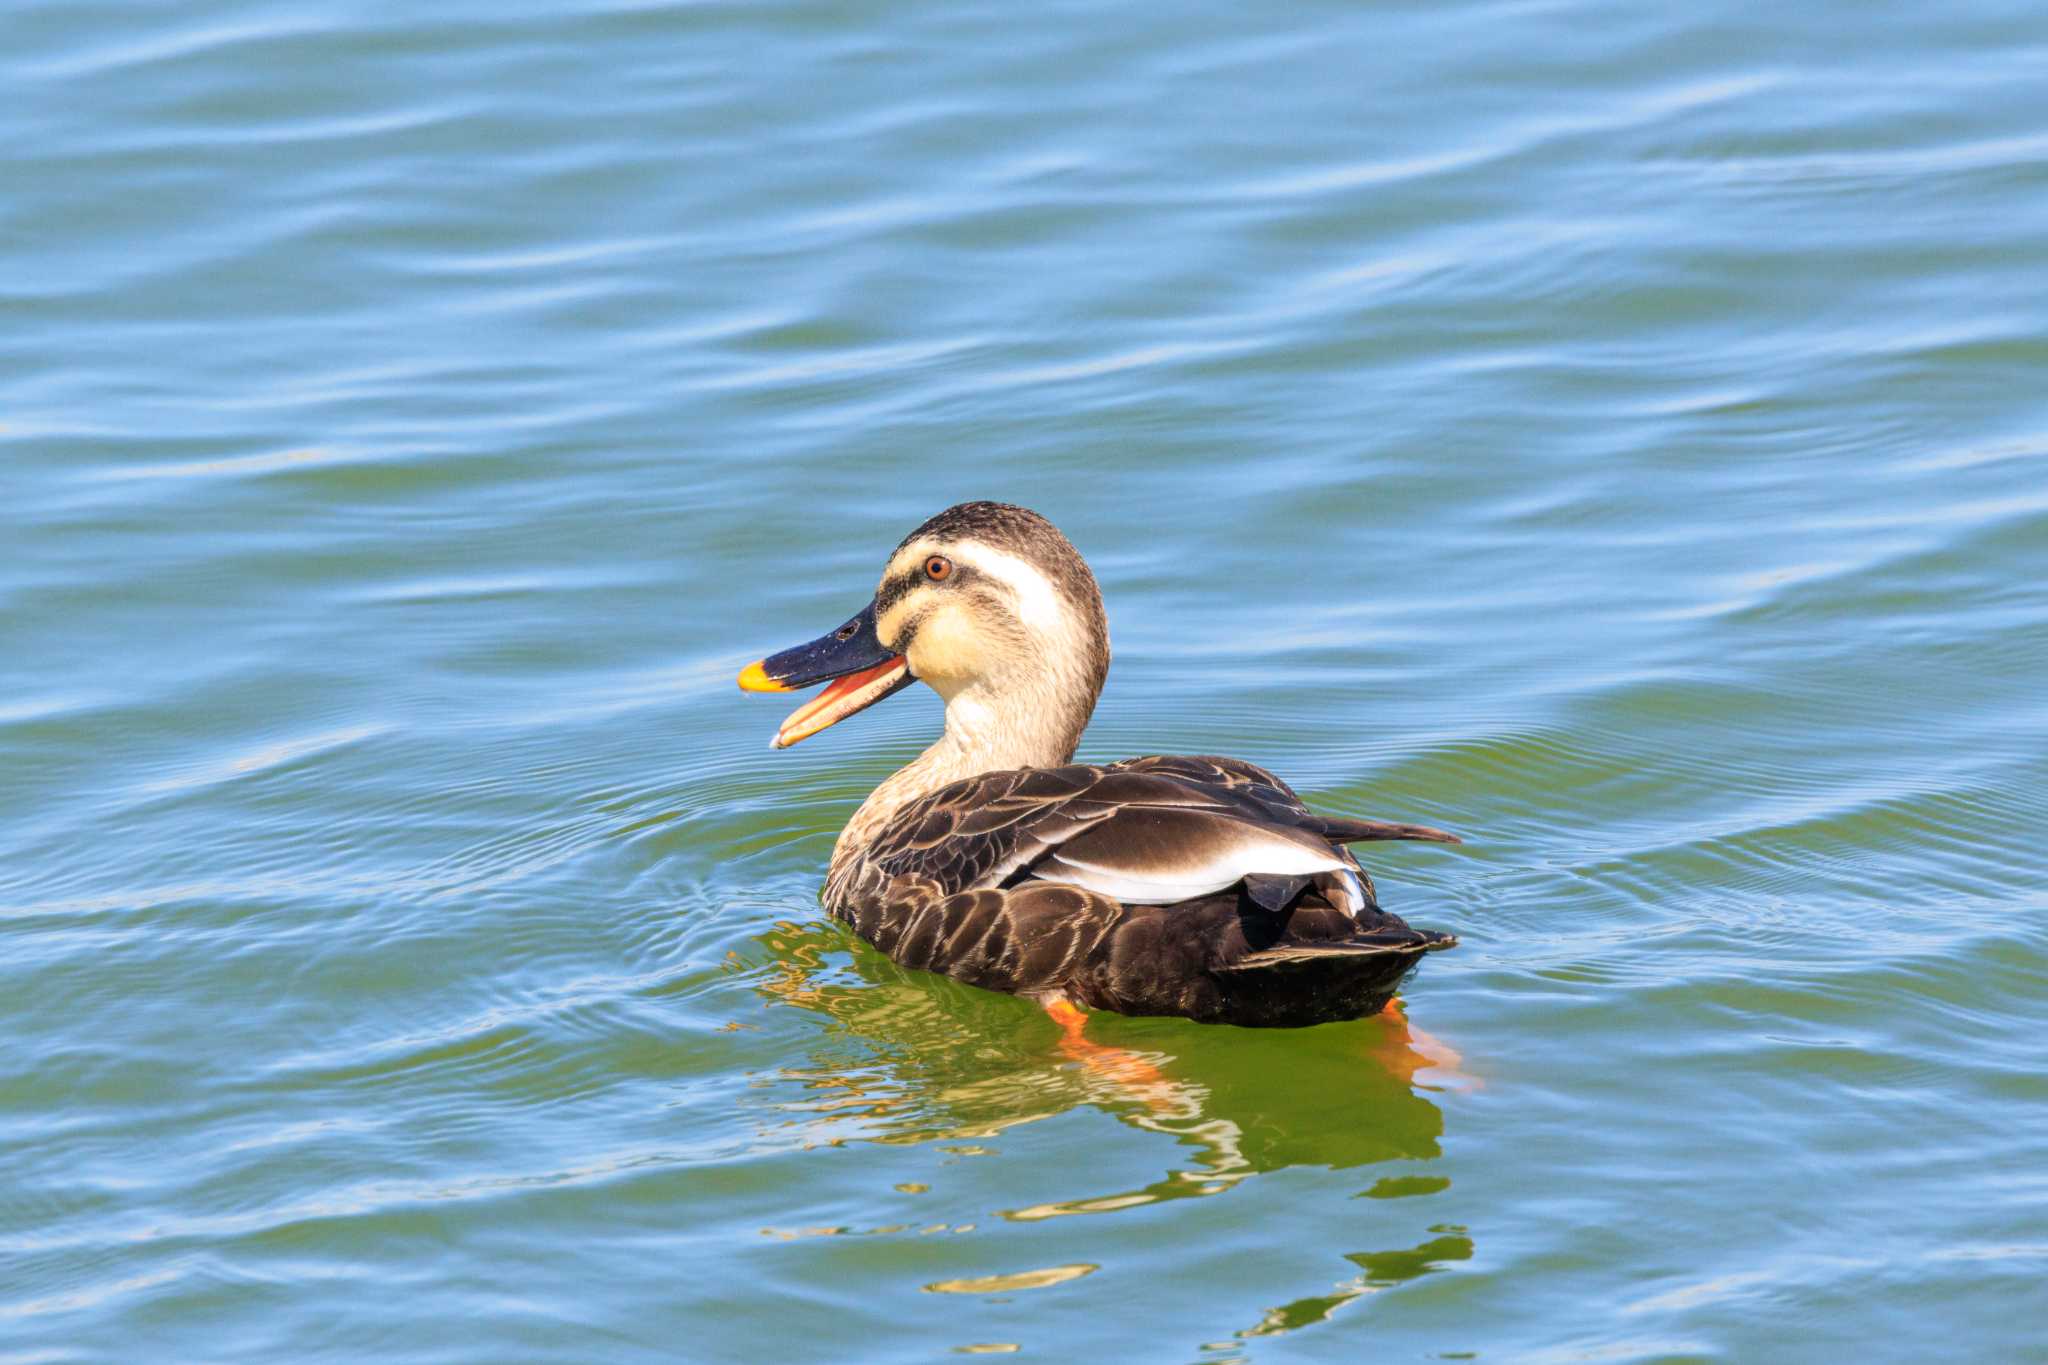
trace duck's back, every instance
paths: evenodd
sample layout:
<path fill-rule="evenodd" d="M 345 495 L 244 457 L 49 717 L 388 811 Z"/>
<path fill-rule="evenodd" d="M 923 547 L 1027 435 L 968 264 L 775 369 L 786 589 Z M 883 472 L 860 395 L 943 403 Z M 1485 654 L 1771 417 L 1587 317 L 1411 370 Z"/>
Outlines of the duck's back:
<path fill-rule="evenodd" d="M 951 783 L 909 804 L 834 872 L 826 890 L 826 908 L 902 965 L 939 971 L 988 988 L 1043 997 L 1064 995 L 1085 1004 L 1132 1014 L 1169 1014 L 1250 1024 L 1306 1024 L 1376 1012 L 1420 955 L 1456 943 L 1450 935 L 1416 930 L 1378 907 L 1370 881 L 1344 843 L 1380 839 L 1457 840 L 1428 827 L 1326 818 L 1309 811 L 1286 784 L 1256 764 L 1210 756 L 1149 756 L 1111 764 L 1001 770 Z"/>

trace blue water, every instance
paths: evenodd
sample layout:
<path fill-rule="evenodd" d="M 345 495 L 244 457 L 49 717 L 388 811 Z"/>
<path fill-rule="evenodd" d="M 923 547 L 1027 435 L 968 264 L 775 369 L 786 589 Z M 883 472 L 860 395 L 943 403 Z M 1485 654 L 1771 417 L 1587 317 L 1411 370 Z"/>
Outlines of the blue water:
<path fill-rule="evenodd" d="M 2048 1086 L 2041 1069 L 2048 838 L 2048 30 L 2034 7 L 1968 1 L 1936 9 L 1704 6 L 587 6 L 7 5 L 0 55 L 0 1146 L 0 1358 L 7 1360 L 928 1360 L 969 1349 L 1047 1360 L 2048 1360 Z M 815 896 L 833 836 L 863 794 L 936 732 L 938 703 L 921 688 L 784 754 L 764 748 L 784 708 L 732 688 L 741 664 L 843 621 L 905 530 L 974 496 L 1037 507 L 1087 554 L 1107 597 L 1117 662 L 1082 756 L 1224 751 L 1276 768 L 1321 809 L 1452 827 L 1467 846 L 1370 851 L 1389 908 L 1464 939 L 1410 982 L 1408 1018 L 1460 1062 L 1418 1069 L 1380 1020 L 1284 1034 L 1097 1016 L 1087 1032 L 1158 1078 L 1082 1066 L 1033 1006 L 895 968 L 820 917 Z"/>

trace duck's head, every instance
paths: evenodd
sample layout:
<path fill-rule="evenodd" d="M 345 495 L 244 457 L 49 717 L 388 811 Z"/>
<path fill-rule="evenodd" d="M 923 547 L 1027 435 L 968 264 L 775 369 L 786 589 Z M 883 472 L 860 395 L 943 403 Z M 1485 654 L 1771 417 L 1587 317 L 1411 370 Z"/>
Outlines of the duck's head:
<path fill-rule="evenodd" d="M 871 602 L 839 628 L 816 640 L 762 659 L 741 672 L 738 685 L 749 691 L 791 691 L 829 681 L 830 687 L 786 718 L 771 745 L 786 748 L 920 680 L 947 700 L 949 734 L 1004 749 L 1030 748 L 1017 762 L 1061 762 L 1071 755 L 1106 676 L 1110 656 L 1100 591 L 1080 554 L 1050 522 L 1028 509 L 991 501 L 957 504 L 924 523 L 901 542 L 886 564 Z"/>

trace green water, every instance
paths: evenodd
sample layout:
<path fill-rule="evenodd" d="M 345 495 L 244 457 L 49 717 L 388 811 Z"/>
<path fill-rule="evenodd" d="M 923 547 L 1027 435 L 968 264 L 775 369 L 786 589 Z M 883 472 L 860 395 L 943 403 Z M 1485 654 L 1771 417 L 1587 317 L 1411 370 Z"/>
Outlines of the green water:
<path fill-rule="evenodd" d="M 976 1348 L 1047 1360 L 2048 1360 L 2048 888 L 2048 27 L 2032 5 L 1869 6 L 843 6 L 5 5 L 0 173 L 0 1358 L 11 1361 L 929 1360 Z M 1088 1032 L 1160 1073 L 1142 1085 L 1075 1062 L 1034 1007 L 895 968 L 818 917 L 816 889 L 840 822 L 939 725 L 922 688 L 784 754 L 765 747 L 786 706 L 733 689 L 739 665 L 843 621 L 905 530 L 973 496 L 1036 506 L 1087 554 L 1107 593 L 1117 663 L 1082 757 L 1222 751 L 1274 767 L 1324 810 L 1455 828 L 1469 844 L 1370 851 L 1386 904 L 1464 939 L 1409 983 L 1409 1016 L 1464 1061 L 1408 1075 L 1379 1021 L 1284 1033 L 1097 1017 Z"/>

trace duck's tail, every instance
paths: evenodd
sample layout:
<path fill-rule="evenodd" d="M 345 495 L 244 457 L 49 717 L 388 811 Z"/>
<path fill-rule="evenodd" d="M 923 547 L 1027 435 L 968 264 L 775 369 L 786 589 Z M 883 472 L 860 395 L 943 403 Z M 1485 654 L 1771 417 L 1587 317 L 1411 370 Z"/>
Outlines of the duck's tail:
<path fill-rule="evenodd" d="M 1373 841 L 1428 841 L 1455 845 L 1464 843 L 1458 835 L 1437 828 L 1422 825 L 1310 815 L 1307 826 L 1333 842 L 1344 844 Z"/>
<path fill-rule="evenodd" d="M 1365 1017 L 1382 1011 L 1409 970 L 1426 954 L 1456 946 L 1455 935 L 1401 925 L 1383 927 L 1348 939 L 1313 942 L 1283 942 L 1246 955 L 1213 972 L 1225 996 L 1225 1020 L 1253 1026 L 1296 1026 Z"/>

